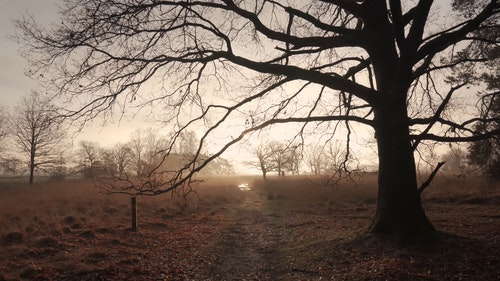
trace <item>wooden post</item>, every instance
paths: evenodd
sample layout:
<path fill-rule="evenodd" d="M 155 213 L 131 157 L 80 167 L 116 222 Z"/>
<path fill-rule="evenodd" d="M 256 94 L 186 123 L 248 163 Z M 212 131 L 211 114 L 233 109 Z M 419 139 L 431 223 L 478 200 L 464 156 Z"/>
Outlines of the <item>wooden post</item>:
<path fill-rule="evenodd" d="M 135 196 L 133 197 L 131 197 L 131 220 L 132 218 L 131 225 L 131 230 L 135 232 L 136 230 L 137 232 L 137 201 Z"/>

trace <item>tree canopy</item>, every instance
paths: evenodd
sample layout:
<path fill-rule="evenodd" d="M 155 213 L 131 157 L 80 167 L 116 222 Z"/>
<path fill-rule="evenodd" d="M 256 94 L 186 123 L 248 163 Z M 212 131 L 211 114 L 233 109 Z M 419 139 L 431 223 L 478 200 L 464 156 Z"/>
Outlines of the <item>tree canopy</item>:
<path fill-rule="evenodd" d="M 469 148 L 469 160 L 483 171 L 484 174 L 493 179 L 500 179 L 500 138 L 499 136 L 482 140 L 472 143 Z M 488 98 L 492 99 L 491 104 L 483 114 L 483 118 L 498 120 L 487 125 L 481 124 L 476 125 L 475 129 L 478 135 L 486 131 L 494 129 L 500 129 L 500 122 L 498 121 L 500 118 L 500 96 L 495 95 Z"/>

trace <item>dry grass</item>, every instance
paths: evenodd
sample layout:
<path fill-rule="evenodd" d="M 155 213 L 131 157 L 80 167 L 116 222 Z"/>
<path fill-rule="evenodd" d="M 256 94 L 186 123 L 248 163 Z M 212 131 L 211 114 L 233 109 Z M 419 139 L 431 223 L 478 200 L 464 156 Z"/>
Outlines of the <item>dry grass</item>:
<path fill-rule="evenodd" d="M 102 195 L 92 182 L 80 181 L 70 181 L 53 183 L 40 183 L 32 186 L 21 184 L 3 184 L 0 188 L 0 280 L 85 280 L 122 280 L 132 276 L 145 276 L 144 279 L 156 279 L 160 276 L 183 276 L 178 270 L 187 270 L 196 264 L 189 259 L 201 259 L 195 253 L 205 246 L 196 242 L 207 238 L 213 230 L 206 228 L 215 226 L 219 211 L 239 201 L 235 187 L 228 188 L 228 183 L 220 186 L 220 181 L 211 184 L 205 183 L 187 197 L 189 203 L 188 207 L 183 209 L 168 195 L 138 198 L 139 233 L 130 232 L 130 198 L 122 195 Z M 148 266 L 155 268 L 155 272 L 148 270 Z M 190 252 L 190 258 L 182 257 Z M 158 252 L 150 253 L 151 247 Z M 160 264 L 171 264 L 168 268 Z M 167 255 L 160 258 L 155 255 Z"/>
<path fill-rule="evenodd" d="M 106 225 L 110 227 L 129 226 L 130 200 L 128 196 L 122 195 L 105 195 L 100 193 L 98 188 L 90 181 L 69 181 L 67 182 L 42 183 L 31 186 L 24 184 L 0 184 L 0 229 L 4 232 L 13 231 L 31 233 L 35 231 L 42 233 L 56 229 L 63 232 L 72 229 L 82 229 L 83 225 L 90 226 Z M 201 209 L 209 209 L 219 204 L 231 202 L 238 203 L 238 193 L 234 188 L 241 181 L 235 178 L 225 180 L 216 178 L 206 180 L 185 198 L 188 203 L 186 210 L 181 210 L 181 206 L 177 204 L 170 194 L 166 194 L 153 197 L 138 197 L 139 212 L 144 214 L 143 218 L 166 218 L 174 216 L 180 212 L 194 212 Z"/>
<path fill-rule="evenodd" d="M 169 195 L 155 197 L 140 197 L 138 201 L 139 229 L 137 233 L 130 232 L 130 199 L 126 196 L 107 196 L 100 194 L 91 182 L 75 181 L 37 184 L 33 186 L 3 183 L 0 187 L 0 280 L 159 280 L 202 280 L 211 279 L 210 270 L 224 254 L 218 246 L 224 242 L 224 233 L 237 219 L 237 209 L 248 203 L 248 197 L 236 187 L 242 183 L 249 183 L 258 199 L 252 199 L 264 206 L 265 210 L 264 218 L 272 229 L 283 234 L 277 243 L 283 264 L 281 270 L 290 270 L 303 280 L 336 276 L 341 280 L 357 279 L 380 280 L 393 275 L 380 275 L 380 268 L 396 276 L 402 276 L 401 268 L 392 268 L 410 256 L 417 266 L 407 269 L 417 275 L 420 266 L 432 267 L 425 259 L 436 263 L 436 271 L 442 270 L 439 276 L 446 276 L 445 265 L 434 256 L 423 250 L 414 255 L 407 252 L 396 253 L 373 243 L 351 240 L 354 236 L 368 224 L 374 211 L 376 199 L 376 177 L 370 174 L 354 182 L 346 182 L 335 188 L 324 186 L 307 177 L 270 177 L 267 182 L 258 177 L 208 178 L 187 197 L 189 205 L 182 211 Z M 478 178 L 439 177 L 425 192 L 423 201 L 429 216 L 437 228 L 462 238 L 453 240 L 450 244 L 463 243 L 461 251 L 441 249 L 450 261 L 460 255 L 493 247 L 497 249 L 486 255 L 468 258 L 471 265 L 463 270 L 472 270 L 470 274 L 487 267 L 498 251 L 499 227 L 500 186 Z M 417 280 L 434 280 L 426 270 Z M 366 255 L 373 255 L 379 262 L 368 259 Z M 488 281 L 495 272 L 482 278 Z M 365 264 L 364 268 L 356 267 L 356 263 Z"/>
<path fill-rule="evenodd" d="M 116 198 L 101 196 L 90 182 L 65 182 L 37 184 L 32 186 L 18 184 L 0 188 L 0 226 L 3 231 L 16 231 L 28 234 L 32 237 L 43 235 L 55 231 L 67 232 L 73 230 L 80 230 L 84 225 L 96 225 L 101 224 L 105 221 L 112 221 L 116 214 L 120 212 L 125 213 L 127 209 L 127 205 Z"/>
<path fill-rule="evenodd" d="M 495 202 L 500 203 L 500 182 L 494 182 L 479 176 L 459 177 L 452 175 L 441 175 L 435 179 L 431 186 L 423 193 L 424 200 L 431 200 L 445 202 L 465 202 L 470 201 L 472 204 L 476 199 L 480 203 L 479 201 L 486 201 L 494 203 Z"/>

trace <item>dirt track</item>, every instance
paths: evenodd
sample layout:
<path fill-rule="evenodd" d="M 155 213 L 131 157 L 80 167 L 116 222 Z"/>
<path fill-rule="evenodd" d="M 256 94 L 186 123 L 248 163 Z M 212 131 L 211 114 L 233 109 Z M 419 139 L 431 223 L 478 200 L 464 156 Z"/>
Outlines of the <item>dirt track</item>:
<path fill-rule="evenodd" d="M 253 190 L 243 192 L 244 199 L 243 202 L 230 211 L 232 221 L 228 228 L 224 230 L 223 234 L 216 246 L 215 251 L 219 253 L 216 262 L 210 270 L 210 275 L 213 280 L 276 280 L 285 273 L 282 267 L 282 258 L 280 255 L 279 246 L 282 234 L 280 231 L 281 226 L 279 217 L 265 212 L 264 208 L 264 204 L 260 195 Z"/>
<path fill-rule="evenodd" d="M 244 200 L 226 211 L 225 215 L 229 221 L 211 251 L 217 253 L 215 261 L 205 273 L 201 272 L 200 280 L 475 280 L 499 280 L 500 275 L 494 264 L 499 255 L 498 242 L 499 227 L 490 217 L 483 214 L 498 211 L 498 205 L 494 204 L 481 206 L 437 204 L 427 205 L 430 215 L 438 223 L 437 228 L 459 234 L 443 234 L 443 243 L 426 245 L 410 246 L 403 248 L 393 244 L 367 238 L 359 239 L 354 237 L 369 223 L 374 206 L 373 204 L 345 204 L 330 203 L 322 206 L 308 205 L 295 205 L 284 197 L 269 197 L 268 193 L 253 190 L 242 193 Z M 458 208 L 482 220 L 476 219 L 469 229 L 464 218 L 455 214 Z M 488 240 L 476 234 L 489 235 Z"/>

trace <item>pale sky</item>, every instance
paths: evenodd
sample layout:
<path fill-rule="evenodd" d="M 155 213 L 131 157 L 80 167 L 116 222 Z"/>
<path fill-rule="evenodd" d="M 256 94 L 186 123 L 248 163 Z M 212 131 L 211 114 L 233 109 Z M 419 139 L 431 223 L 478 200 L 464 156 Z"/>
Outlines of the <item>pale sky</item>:
<path fill-rule="evenodd" d="M 24 75 L 27 68 L 27 64 L 24 58 L 19 53 L 20 45 L 9 37 L 13 36 L 16 31 L 13 21 L 27 14 L 32 15 L 38 23 L 45 25 L 58 21 L 58 6 L 59 0 L 0 0 L 0 99 L 0 104 L 8 107 L 12 107 L 16 105 L 22 97 L 34 90 L 39 90 L 36 82 Z M 75 148 L 80 140 L 98 141 L 102 146 L 111 146 L 118 143 L 127 142 L 130 138 L 131 134 L 139 127 L 147 128 L 147 125 L 138 120 L 122 120 L 119 125 L 113 124 L 104 128 L 97 124 L 93 127 L 87 128 L 74 138 L 69 140 L 73 142 Z"/>
<path fill-rule="evenodd" d="M 9 37 L 14 35 L 16 31 L 13 21 L 14 20 L 28 14 L 32 15 L 38 23 L 45 25 L 58 21 L 58 6 L 59 0 L 0 0 L 0 84 L 0 104 L 9 107 L 15 106 L 18 102 L 20 98 L 34 90 L 39 90 L 36 82 L 24 75 L 27 65 L 26 61 L 19 53 L 20 45 Z M 114 144 L 118 142 L 126 142 L 138 125 L 128 121 L 122 123 L 118 126 L 104 128 L 97 126 L 86 130 L 78 136 L 76 142 L 80 139 L 94 140 L 99 142 L 104 146 Z"/>
<path fill-rule="evenodd" d="M 0 0 L 0 68 L 0 104 L 8 106 L 16 104 L 19 98 L 33 90 L 37 90 L 37 85 L 30 79 L 25 76 L 24 72 L 27 66 L 25 59 L 20 56 L 19 51 L 19 45 L 8 37 L 15 34 L 15 30 L 13 20 L 22 16 L 27 13 L 33 15 L 38 22 L 45 24 L 57 20 L 57 0 Z"/>

